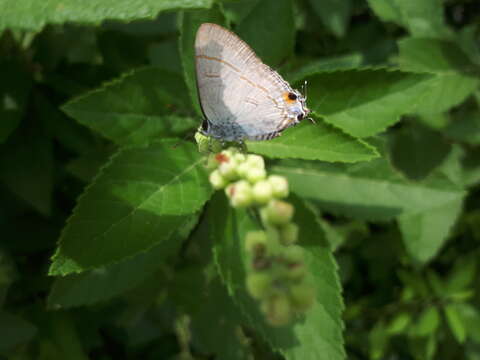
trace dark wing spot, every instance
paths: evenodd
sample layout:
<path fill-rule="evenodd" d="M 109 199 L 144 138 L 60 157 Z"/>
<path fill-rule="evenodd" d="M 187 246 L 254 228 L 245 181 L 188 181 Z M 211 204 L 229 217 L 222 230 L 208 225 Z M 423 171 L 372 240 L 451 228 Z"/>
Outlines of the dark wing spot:
<path fill-rule="evenodd" d="M 291 92 L 288 94 L 288 98 L 291 100 L 295 100 L 297 99 L 297 95 Z"/>

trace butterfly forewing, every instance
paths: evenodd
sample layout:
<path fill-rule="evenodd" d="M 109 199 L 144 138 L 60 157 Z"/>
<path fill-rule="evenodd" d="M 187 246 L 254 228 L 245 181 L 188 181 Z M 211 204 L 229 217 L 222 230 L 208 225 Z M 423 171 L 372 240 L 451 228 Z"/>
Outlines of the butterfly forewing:
<path fill-rule="evenodd" d="M 212 126 L 212 136 L 223 138 L 227 140 L 237 140 L 242 138 L 261 139 L 270 134 L 280 131 L 287 126 L 291 120 L 287 116 L 283 97 L 286 92 L 290 92 L 291 88 L 277 73 L 261 62 L 248 45 L 231 32 L 215 24 L 202 24 L 198 31 L 195 44 L 197 80 L 200 102 L 205 116 Z"/>

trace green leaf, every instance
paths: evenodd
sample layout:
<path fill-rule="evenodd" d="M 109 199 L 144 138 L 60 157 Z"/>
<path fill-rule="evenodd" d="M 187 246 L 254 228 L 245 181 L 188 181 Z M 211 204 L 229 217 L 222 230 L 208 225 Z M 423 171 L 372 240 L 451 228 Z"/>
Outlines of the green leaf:
<path fill-rule="evenodd" d="M 246 232 L 257 227 L 254 222 L 245 211 L 235 211 L 227 206 L 224 194 L 219 194 L 210 205 L 208 215 L 212 221 L 213 234 L 216 244 L 214 248 L 215 257 L 221 276 L 234 300 L 240 307 L 249 321 L 252 328 L 261 333 L 274 350 L 283 354 L 286 359 L 344 359 L 345 355 L 343 349 L 341 312 L 343 308 L 340 293 L 339 280 L 336 271 L 336 266 L 320 226 L 317 222 L 314 214 L 298 199 L 294 197 L 295 214 L 294 221 L 300 227 L 300 245 L 304 248 L 307 267 L 311 276 L 308 281 L 315 286 L 317 293 L 317 302 L 303 318 L 299 319 L 288 327 L 278 328 L 271 327 L 266 324 L 259 310 L 259 305 L 247 293 L 245 287 L 245 277 L 248 264 L 247 255 L 244 250 L 243 243 Z"/>
<path fill-rule="evenodd" d="M 203 163 L 203 158 L 198 154 L 195 145 L 177 140 L 164 140 L 144 147 L 123 149 L 117 153 L 81 197 L 63 232 L 50 269 L 50 275 L 64 275 L 110 264 L 151 248 L 153 245 L 167 241 L 175 230 L 192 214 L 198 211 L 208 199 L 211 193 L 211 189 Z"/>
<path fill-rule="evenodd" d="M 153 0 L 110 0 L 99 2 L 87 2 L 79 0 L 54 0 L 46 2 L 38 2 L 33 0 L 29 0 L 18 2 L 12 2 L 8 0 L 0 0 L 0 8 L 4 9 L 0 15 L 0 31 L 6 28 L 20 28 L 30 30 L 40 30 L 45 24 L 50 23 L 62 24 L 68 22 L 74 22 L 88 24 L 99 24 L 103 21 L 109 19 L 113 19 L 125 21 L 130 21 L 143 18 L 155 18 L 160 11 L 193 8 L 207 8 L 211 6 L 213 0 L 165 0 L 161 1 Z"/>
<path fill-rule="evenodd" d="M 451 33 L 444 23 L 443 14 L 443 4 L 442 0 L 424 0 L 420 2 L 415 0 L 367 0 L 370 6 L 373 10 L 382 20 L 393 22 L 408 29 L 411 35 L 415 36 L 438 37 L 448 37 Z"/>
<path fill-rule="evenodd" d="M 160 267 L 165 264 L 165 260 L 176 252 L 182 244 L 181 240 L 187 236 L 192 228 L 197 222 L 199 216 L 191 216 L 186 218 L 185 222 L 169 238 L 146 251 L 117 263 L 78 274 L 71 274 L 67 276 L 56 279 L 53 285 L 48 298 L 48 307 L 54 309 L 67 308 L 86 305 L 90 305 L 100 301 L 105 301 L 133 288 L 146 278 L 152 275 Z"/>
<path fill-rule="evenodd" d="M 478 88 L 479 82 L 477 77 L 480 72 L 480 68 L 471 62 L 459 47 L 455 44 L 451 42 L 440 40 L 420 38 L 407 38 L 399 41 L 399 61 L 401 68 L 407 71 L 430 73 L 435 75 L 430 80 L 428 84 L 428 96 L 422 97 L 422 102 L 415 108 L 415 112 L 424 113 L 439 113 L 448 110 L 452 107 L 461 103 Z"/>
<path fill-rule="evenodd" d="M 463 325 L 464 323 L 466 328 L 468 337 L 470 338 L 478 344 L 480 343 L 480 313 L 478 309 L 474 306 L 467 303 L 461 303 L 456 305 L 456 309 L 461 318 Z"/>
<path fill-rule="evenodd" d="M 388 340 L 389 336 L 386 330 L 386 326 L 382 319 L 375 324 L 375 325 L 368 335 L 369 345 L 369 350 L 370 358 L 375 360 L 383 358 L 386 348 L 388 344 Z"/>
<path fill-rule="evenodd" d="M 458 141 L 464 142 L 471 145 L 480 145 L 480 111 L 477 109 L 467 109 L 469 110 L 459 111 L 452 115 L 452 120 L 446 128 L 444 133 L 449 137 Z"/>
<path fill-rule="evenodd" d="M 452 304 L 444 306 L 444 310 L 447 322 L 456 340 L 461 344 L 465 341 L 467 335 L 465 325 L 461 318 L 459 313 L 457 310 L 457 305 Z"/>
<path fill-rule="evenodd" d="M 406 329 L 409 325 L 411 323 L 412 319 L 411 315 L 405 312 L 400 312 L 402 313 L 399 313 L 391 320 L 386 329 L 386 332 L 390 335 L 396 335 L 404 333 Z"/>
<path fill-rule="evenodd" d="M 221 25 L 225 25 L 225 19 L 218 7 L 214 7 L 209 10 L 203 10 L 183 12 L 179 14 L 179 19 L 178 24 L 180 33 L 179 46 L 179 50 L 182 63 L 185 82 L 190 93 L 191 100 L 198 115 L 203 116 L 199 103 L 196 83 L 195 54 L 194 46 L 196 33 L 200 25 L 207 22 L 214 23 Z"/>
<path fill-rule="evenodd" d="M 427 176 L 444 161 L 451 149 L 451 145 L 445 140 L 441 133 L 413 124 L 409 124 L 410 126 L 405 127 L 394 133 L 391 139 L 391 158 L 394 166 L 408 177 L 415 180 L 419 180 Z"/>
<path fill-rule="evenodd" d="M 159 137 L 164 137 L 179 134 L 196 126 L 199 121 L 188 116 L 190 102 L 188 98 L 188 91 L 180 75 L 152 67 L 134 71 L 127 75 L 85 95 L 67 103 L 63 107 L 64 111 L 79 122 L 118 144 L 138 144 L 145 143 Z"/>
<path fill-rule="evenodd" d="M 415 324 L 411 327 L 410 332 L 411 335 L 416 336 L 424 337 L 429 335 L 435 332 L 440 324 L 440 314 L 438 310 L 435 306 L 431 306 L 422 311 Z"/>
<path fill-rule="evenodd" d="M 362 141 L 344 133 L 340 130 L 325 123 L 321 119 L 317 119 L 315 125 L 305 121 L 294 128 L 288 129 L 278 138 L 267 141 L 248 141 L 247 144 L 249 151 L 274 158 L 298 158 L 312 160 L 319 160 L 333 162 L 354 162 L 370 160 L 378 156 L 378 154 L 374 148 Z"/>
<path fill-rule="evenodd" d="M 363 60 L 362 54 L 356 53 L 346 55 L 323 58 L 306 64 L 286 75 L 287 80 L 292 83 L 297 83 L 309 76 L 324 72 L 329 72 L 343 70 L 352 70 L 358 68 L 362 64 Z M 308 85 L 305 89 L 308 90 Z"/>
<path fill-rule="evenodd" d="M 6 60 L 0 60 L 0 66 L 2 73 L 2 80 L 0 84 L 0 144 L 6 140 L 19 124 L 23 116 L 28 98 L 32 85 L 32 81 L 30 76 L 22 66 L 18 62 Z"/>
<path fill-rule="evenodd" d="M 394 171 L 388 162 L 384 159 L 378 159 L 368 162 L 351 165 L 330 164 L 304 161 L 283 160 L 271 168 L 272 172 L 287 176 L 291 190 L 301 196 L 315 201 L 321 208 L 327 211 L 361 219 L 378 220 L 387 220 L 403 214 L 423 214 L 459 201 L 465 196 L 464 191 L 455 186 L 439 175 L 422 182 L 410 182 Z"/>
<path fill-rule="evenodd" d="M 0 332 L 3 336 L 0 336 L 0 350 L 3 351 L 11 349 L 30 340 L 34 336 L 37 331 L 36 327 L 22 318 L 4 311 L 0 311 Z"/>
<path fill-rule="evenodd" d="M 292 55 L 294 46 L 295 36 L 295 32 L 292 0 L 261 0 L 255 6 L 236 28 L 236 32 L 246 43 L 250 45 L 263 62 L 271 66 L 276 66 Z"/>
<path fill-rule="evenodd" d="M 44 129 L 39 125 L 37 120 L 37 123 L 26 123 L 8 139 L 8 141 L 0 147 L 0 182 L 2 182 L 17 196 L 22 199 L 40 213 L 47 216 L 50 215 L 52 206 L 53 181 L 54 169 L 53 146 L 51 139 L 45 133 Z"/>
<path fill-rule="evenodd" d="M 224 14 L 230 24 L 231 23 L 238 24 L 242 22 L 244 18 L 250 14 L 251 12 L 258 4 L 261 0 L 244 0 L 240 1 L 226 1 L 222 3 L 223 9 Z"/>
<path fill-rule="evenodd" d="M 471 61 L 458 45 L 450 41 L 428 38 L 405 38 L 398 41 L 400 56 L 400 64 L 403 69 L 416 72 L 445 73 L 457 73 L 467 75 L 479 75 L 479 67 Z"/>
<path fill-rule="evenodd" d="M 431 85 L 428 80 L 433 76 L 426 74 L 414 74 L 384 69 L 364 69 L 320 73 L 308 78 L 308 105 L 318 114 L 324 116 L 327 122 L 356 137 L 367 137 L 379 133 L 400 120 L 401 115 L 413 112 L 417 105 L 421 103 L 429 95 L 428 91 Z"/>
<path fill-rule="evenodd" d="M 350 19 L 352 4 L 351 0 L 323 0 L 325 1 L 310 0 L 310 4 L 314 9 L 317 15 L 321 20 L 324 26 L 330 30 L 336 37 L 343 37 L 347 31 L 348 23 Z"/>
<path fill-rule="evenodd" d="M 474 280 L 476 279 L 477 261 L 478 253 L 474 253 L 462 257 L 455 261 L 454 267 L 448 277 L 446 288 L 447 293 L 452 295 L 466 290 L 473 285 Z"/>
<path fill-rule="evenodd" d="M 405 245 L 410 256 L 417 261 L 424 263 L 433 258 L 444 244 L 451 230 L 461 213 L 463 205 L 463 199 L 460 197 L 451 200 L 437 206 L 432 205 L 429 210 L 421 213 L 403 214 L 398 217 L 398 221 Z"/>
<path fill-rule="evenodd" d="M 203 352 L 208 354 L 213 353 L 217 354 L 219 359 L 239 360 L 248 358 L 246 350 L 247 348 L 246 338 L 243 339 L 239 334 L 238 324 L 241 319 L 241 315 L 219 278 L 217 277 L 206 286 L 199 288 L 202 298 L 200 299 L 201 305 L 196 313 L 192 314 L 191 326 L 195 342 L 198 343 Z M 212 317 L 212 314 L 217 314 L 217 316 Z M 191 292 L 187 295 L 191 297 Z"/>

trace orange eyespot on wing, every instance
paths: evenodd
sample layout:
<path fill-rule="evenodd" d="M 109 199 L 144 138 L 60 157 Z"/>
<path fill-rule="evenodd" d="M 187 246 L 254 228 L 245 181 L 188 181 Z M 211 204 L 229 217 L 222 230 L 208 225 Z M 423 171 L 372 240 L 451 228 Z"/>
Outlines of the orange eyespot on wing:
<path fill-rule="evenodd" d="M 297 99 L 297 95 L 291 92 L 285 92 L 283 95 L 283 97 L 285 101 L 287 104 L 291 104 L 295 103 L 296 99 Z"/>

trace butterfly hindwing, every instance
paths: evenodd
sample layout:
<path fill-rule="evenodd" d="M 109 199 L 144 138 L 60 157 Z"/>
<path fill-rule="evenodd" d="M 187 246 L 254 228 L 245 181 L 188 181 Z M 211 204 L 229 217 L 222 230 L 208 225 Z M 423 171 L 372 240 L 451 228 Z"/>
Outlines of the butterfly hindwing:
<path fill-rule="evenodd" d="M 284 94 L 293 91 L 287 82 L 282 79 L 280 75 L 261 62 L 250 47 L 233 33 L 217 25 L 208 23 L 201 25 L 198 31 L 195 44 L 196 60 L 197 82 L 201 106 L 205 116 L 211 126 L 210 135 L 228 140 L 239 140 L 244 138 L 258 140 L 271 138 L 290 124 L 292 120 L 287 115 Z"/>

